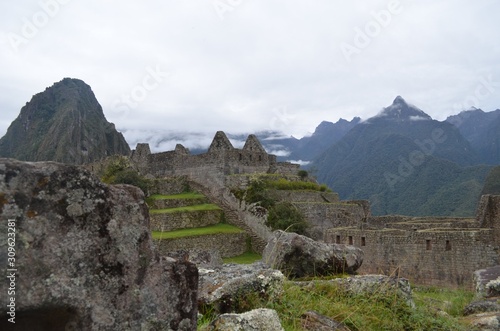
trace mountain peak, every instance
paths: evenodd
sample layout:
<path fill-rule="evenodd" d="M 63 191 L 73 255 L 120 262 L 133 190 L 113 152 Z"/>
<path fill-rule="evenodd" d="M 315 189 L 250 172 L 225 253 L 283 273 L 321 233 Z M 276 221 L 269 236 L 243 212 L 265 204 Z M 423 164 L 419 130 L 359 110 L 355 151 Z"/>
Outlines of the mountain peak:
<path fill-rule="evenodd" d="M 106 120 L 102 108 L 98 102 L 90 86 L 81 80 L 72 78 L 65 78 L 42 91 L 34 95 L 30 101 L 22 108 L 19 115 L 10 125 L 5 136 L 0 139 L 0 156 L 29 161 L 54 161 L 72 164 L 83 164 L 95 161 L 114 154 L 128 155 L 131 151 L 121 133 L 117 132 L 114 125 Z"/>
<path fill-rule="evenodd" d="M 400 96 L 399 95 L 394 99 L 393 104 L 393 105 L 397 104 L 404 105 L 408 106 L 408 105 L 404 99 Z"/>
<path fill-rule="evenodd" d="M 401 96 L 397 96 L 391 105 L 385 108 L 378 114 L 371 119 L 375 119 L 391 120 L 401 122 L 411 121 L 428 120 L 433 120 L 430 116 L 423 111 L 417 107 L 407 103 Z"/>

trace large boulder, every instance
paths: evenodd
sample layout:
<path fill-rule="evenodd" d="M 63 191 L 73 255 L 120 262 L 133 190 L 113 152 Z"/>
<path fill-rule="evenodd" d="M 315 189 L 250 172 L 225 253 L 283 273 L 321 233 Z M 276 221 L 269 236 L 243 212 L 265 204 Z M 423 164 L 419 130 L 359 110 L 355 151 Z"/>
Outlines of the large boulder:
<path fill-rule="evenodd" d="M 279 331 L 284 331 L 277 313 L 275 310 L 262 308 L 239 314 L 222 314 L 215 320 L 211 324 L 208 329 L 210 331 Z"/>
<path fill-rule="evenodd" d="M 148 211 L 142 191 L 132 186 L 107 186 L 81 168 L 54 163 L 28 163 L 0 158 L 0 221 L 4 230 L 0 232 L 0 265 L 12 269 L 13 278 L 2 277 L 0 281 L 0 315 L 14 318 L 15 326 L 22 330 L 195 330 L 197 315 L 197 293 L 198 273 L 194 264 L 169 258 L 160 259 L 153 245 L 148 225 Z M 15 229 L 15 242 L 9 241 L 15 249 L 15 257 L 8 251 L 7 226 Z M 1 330 L 14 326 L 3 317 L 0 323 Z M 15 291 L 6 295 L 14 283 Z M 15 309 L 7 306 L 11 302 L 15 303 Z"/>
<path fill-rule="evenodd" d="M 273 268 L 281 270 L 284 274 L 292 278 L 329 275 L 341 273 L 347 273 L 352 274 L 361 266 L 363 259 L 363 253 L 361 249 L 353 246 L 340 244 L 330 244 L 319 242 L 304 236 L 293 233 L 289 233 L 279 230 L 274 232 L 273 236 L 269 241 L 264 250 L 263 255 L 263 261 Z"/>
<path fill-rule="evenodd" d="M 271 269 L 261 262 L 257 262 L 249 265 L 225 264 L 220 267 L 212 269 L 199 269 L 200 275 L 198 295 L 199 308 L 202 313 L 208 312 L 215 313 L 227 313 L 240 312 L 244 309 L 243 305 L 250 300 L 259 299 L 272 301 L 282 294 L 285 277 L 280 271 Z"/>

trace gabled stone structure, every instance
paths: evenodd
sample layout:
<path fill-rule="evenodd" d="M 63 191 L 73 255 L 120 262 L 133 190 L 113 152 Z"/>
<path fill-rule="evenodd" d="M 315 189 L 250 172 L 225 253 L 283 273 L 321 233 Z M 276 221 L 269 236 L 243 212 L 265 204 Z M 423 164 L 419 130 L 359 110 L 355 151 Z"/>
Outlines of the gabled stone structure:
<path fill-rule="evenodd" d="M 234 148 L 224 132 L 218 130 L 206 154 L 191 155 L 188 149 L 178 143 L 176 150 L 152 154 L 148 144 L 138 144 L 136 148 L 132 153 L 131 159 L 141 174 L 156 177 L 187 175 L 193 179 L 202 179 L 214 174 L 218 176 L 245 173 L 265 173 L 296 174 L 299 169 L 299 165 L 286 162 L 277 162 L 276 156 L 267 153 L 255 135 L 250 135 L 242 149 Z"/>

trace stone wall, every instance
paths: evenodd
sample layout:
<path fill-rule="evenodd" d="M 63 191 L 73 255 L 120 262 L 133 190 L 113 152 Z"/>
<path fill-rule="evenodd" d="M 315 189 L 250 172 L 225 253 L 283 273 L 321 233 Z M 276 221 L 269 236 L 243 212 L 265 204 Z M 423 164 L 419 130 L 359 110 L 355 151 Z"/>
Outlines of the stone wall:
<path fill-rule="evenodd" d="M 304 215 L 310 227 L 307 229 L 306 234 L 310 237 L 316 240 L 324 240 L 325 231 L 332 228 L 351 226 L 354 224 L 361 224 L 367 217 L 365 209 L 357 203 L 352 204 L 343 202 L 331 203 L 303 202 L 293 202 L 293 205 L 297 207 Z"/>
<path fill-rule="evenodd" d="M 375 230 L 364 230 L 353 228 L 339 228 L 326 231 L 326 242 L 352 244 L 363 249 L 365 255 L 363 264 L 359 271 L 361 273 L 380 273 L 405 277 L 418 284 L 454 287 L 472 287 L 472 276 L 474 271 L 491 265 L 498 265 L 498 247 L 486 244 L 493 241 L 492 231 L 487 229 L 448 229 L 444 230 L 432 229 L 409 231 L 395 229 Z"/>
<path fill-rule="evenodd" d="M 242 232 L 238 234 L 221 234 L 207 235 L 195 237 L 191 237 L 171 239 L 154 240 L 156 246 L 160 253 L 165 254 L 176 251 L 184 250 L 188 251 L 193 249 L 201 251 L 218 251 L 222 257 L 233 257 L 241 255 L 247 251 L 247 247 L 246 243 L 248 236 L 247 234 Z"/>
<path fill-rule="evenodd" d="M 396 273 L 400 276 L 408 278 L 416 283 L 421 284 L 454 287 L 472 287 L 472 277 L 473 271 L 499 264 L 500 239 L 499 235 L 500 221 L 499 214 L 500 208 L 500 197 L 492 196 L 483 196 L 479 205 L 476 219 L 436 217 L 413 217 L 393 215 L 378 217 L 369 217 L 364 221 L 352 223 L 346 226 L 337 226 L 326 231 L 324 241 L 335 243 L 353 244 L 362 248 L 365 253 L 364 265 L 358 270 L 363 273 L 379 273 L 392 274 Z"/>
<path fill-rule="evenodd" d="M 171 213 L 153 214 L 150 217 L 150 227 L 152 231 L 170 231 L 187 228 L 194 228 L 208 226 L 220 223 L 223 217 L 223 210 L 207 210 L 205 211 L 175 212 Z"/>

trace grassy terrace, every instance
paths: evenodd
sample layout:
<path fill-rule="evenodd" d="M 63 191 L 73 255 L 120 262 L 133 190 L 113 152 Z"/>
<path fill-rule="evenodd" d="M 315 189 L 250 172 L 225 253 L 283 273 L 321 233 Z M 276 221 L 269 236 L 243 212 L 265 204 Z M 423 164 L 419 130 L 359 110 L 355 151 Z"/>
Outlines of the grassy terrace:
<path fill-rule="evenodd" d="M 152 195 L 147 199 L 156 200 L 164 200 L 185 199 L 199 199 L 204 198 L 206 197 L 202 194 L 194 192 L 189 192 L 185 193 L 172 195 L 162 195 L 158 194 L 154 195 Z"/>
<path fill-rule="evenodd" d="M 203 211 L 216 210 L 220 210 L 222 209 L 218 206 L 214 204 L 198 204 L 200 205 L 195 205 L 180 207 L 173 208 L 159 209 L 150 209 L 150 214 L 163 214 L 167 213 L 188 212 Z"/>
<path fill-rule="evenodd" d="M 244 232 L 240 228 L 227 224 L 220 223 L 215 225 L 211 226 L 196 228 L 189 228 L 167 232 L 153 231 L 152 234 L 153 239 L 171 239 L 187 237 L 201 236 L 205 235 L 222 234 L 236 234 Z"/>
<path fill-rule="evenodd" d="M 223 262 L 226 263 L 246 264 L 250 264 L 262 259 L 262 255 L 252 252 L 247 252 L 239 256 L 227 258 L 223 258 Z"/>

